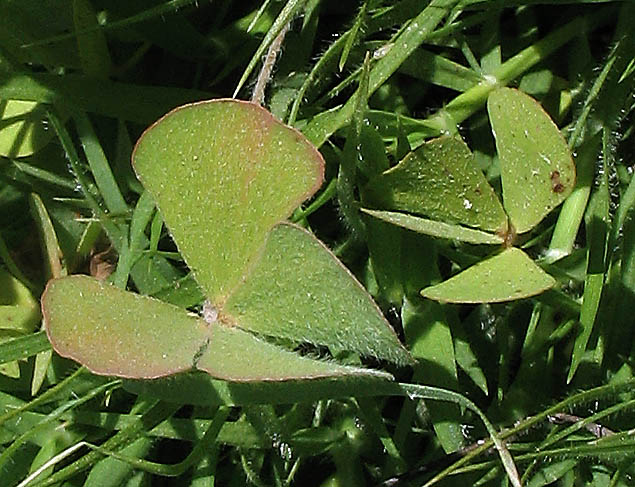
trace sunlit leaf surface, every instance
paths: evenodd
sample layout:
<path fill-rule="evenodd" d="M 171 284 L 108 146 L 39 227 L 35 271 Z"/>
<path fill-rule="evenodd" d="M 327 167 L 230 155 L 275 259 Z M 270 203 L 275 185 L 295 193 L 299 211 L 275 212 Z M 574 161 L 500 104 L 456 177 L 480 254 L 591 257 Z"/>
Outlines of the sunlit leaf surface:
<path fill-rule="evenodd" d="M 442 302 L 465 303 L 501 302 L 530 297 L 541 293 L 555 285 L 555 280 L 534 263 L 522 250 L 515 248 L 509 248 L 495 256 L 477 263 L 449 279 L 437 285 L 426 288 L 420 292 L 424 297 Z"/>
<path fill-rule="evenodd" d="M 452 137 L 441 137 L 423 145 L 403 159 L 399 164 L 372 180 L 366 189 L 369 202 L 377 208 L 406 211 L 449 223 L 457 223 L 495 233 L 505 234 L 507 226 L 507 218 L 498 198 L 480 170 L 476 165 L 471 151 L 462 140 Z"/>
<path fill-rule="evenodd" d="M 488 110 L 500 161 L 504 207 L 517 233 L 522 233 L 531 230 L 553 209 L 561 203 L 571 192 L 575 184 L 575 167 L 568 147 L 558 128 L 540 105 L 532 98 L 518 90 L 507 88 L 502 88 L 493 92 L 488 99 Z"/>
<path fill-rule="evenodd" d="M 51 131 L 47 130 L 46 121 L 46 114 L 42 105 L 32 101 L 10 100 L 0 100 L 0 155 L 6 157 L 24 157 L 32 154 L 47 144 L 51 139 L 53 135 Z"/>

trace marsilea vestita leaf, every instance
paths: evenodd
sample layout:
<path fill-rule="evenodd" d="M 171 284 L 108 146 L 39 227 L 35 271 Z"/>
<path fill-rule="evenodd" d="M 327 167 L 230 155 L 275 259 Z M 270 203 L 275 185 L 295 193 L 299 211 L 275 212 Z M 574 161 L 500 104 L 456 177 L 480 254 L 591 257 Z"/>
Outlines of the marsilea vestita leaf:
<path fill-rule="evenodd" d="M 205 319 L 168 304 L 118 289 L 82 275 L 51 281 L 42 299 L 46 330 L 57 352 L 80 362 L 96 373 L 135 378 L 155 378 L 193 369 L 202 370 L 217 378 L 242 381 L 283 380 L 359 374 L 381 373 L 303 357 L 267 340 L 272 338 L 329 347 L 333 353 L 344 350 L 401 364 L 412 360 L 368 294 L 327 248 L 305 230 L 284 221 L 294 208 L 320 188 L 323 176 L 323 159 L 317 150 L 298 132 L 275 120 L 268 112 L 255 104 L 233 100 L 216 100 L 188 105 L 174 110 L 149 128 L 137 143 L 132 159 L 139 179 L 154 198 L 178 248 L 211 304 Z"/>
<path fill-rule="evenodd" d="M 513 243 L 515 234 L 528 232 L 571 193 L 575 182 L 575 169 L 569 149 L 557 127 L 536 101 L 520 91 L 508 88 L 499 88 L 491 93 L 488 100 L 488 111 L 500 161 L 503 198 L 502 206 L 475 162 L 472 153 L 464 142 L 457 138 L 443 137 L 427 142 L 404 158 L 400 163 L 372 180 L 366 188 L 367 203 L 375 207 L 394 211 L 363 209 L 366 214 L 408 229 L 432 236 L 479 244 Z M 502 253 L 481 262 L 446 281 L 422 290 L 424 297 L 446 302 L 468 303 L 505 301 L 533 296 L 553 286 L 556 282 L 519 249 L 507 249 Z"/>

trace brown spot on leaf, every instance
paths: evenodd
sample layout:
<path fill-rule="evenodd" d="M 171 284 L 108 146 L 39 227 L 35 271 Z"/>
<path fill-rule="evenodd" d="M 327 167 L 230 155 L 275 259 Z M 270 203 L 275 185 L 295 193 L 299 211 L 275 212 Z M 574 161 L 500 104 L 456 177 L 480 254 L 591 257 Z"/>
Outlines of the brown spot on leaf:
<path fill-rule="evenodd" d="M 560 175 L 559 171 L 555 170 L 551 172 L 550 176 L 552 187 L 552 191 L 556 193 L 561 193 L 565 190 L 565 186 L 562 183 L 560 179 Z"/>

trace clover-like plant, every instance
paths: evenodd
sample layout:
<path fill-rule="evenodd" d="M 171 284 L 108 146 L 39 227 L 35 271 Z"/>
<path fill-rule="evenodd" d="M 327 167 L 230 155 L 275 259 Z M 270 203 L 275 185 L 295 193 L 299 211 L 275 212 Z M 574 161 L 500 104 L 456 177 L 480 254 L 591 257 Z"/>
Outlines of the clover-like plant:
<path fill-rule="evenodd" d="M 61 355 L 76 360 L 95 373 L 130 378 L 156 378 L 190 370 L 202 370 L 217 378 L 235 381 L 274 381 L 350 375 L 388 375 L 384 373 L 301 355 L 283 345 L 309 344 L 329 348 L 334 355 L 343 350 L 403 365 L 413 361 L 366 291 L 320 241 L 303 228 L 284 221 L 293 210 L 319 188 L 323 179 L 324 162 L 319 152 L 298 132 L 275 120 L 266 110 L 252 103 L 226 99 L 196 103 L 177 108 L 158 121 L 142 135 L 133 153 L 133 164 L 139 179 L 154 200 L 174 240 L 207 299 L 202 316 L 152 298 L 129 292 L 87 276 L 71 276 L 50 281 L 41 300 L 45 327 L 54 349 Z"/>
<path fill-rule="evenodd" d="M 575 167 L 568 147 L 558 128 L 538 103 L 526 94 L 512 88 L 500 88 L 490 94 L 487 105 L 500 163 L 503 205 L 478 167 L 468 146 L 458 138 L 446 136 L 428 142 L 406 156 L 400 163 L 371 180 L 365 190 L 366 200 L 382 210 L 363 208 L 364 212 L 382 220 L 425 234 L 477 244 L 500 244 L 505 249 L 439 284 L 425 288 L 421 293 L 424 297 L 445 302 L 467 303 L 500 302 L 536 295 L 554 286 L 555 280 L 534 263 L 526 253 L 512 246 L 517 236 L 531 230 L 570 194 L 575 184 Z"/>

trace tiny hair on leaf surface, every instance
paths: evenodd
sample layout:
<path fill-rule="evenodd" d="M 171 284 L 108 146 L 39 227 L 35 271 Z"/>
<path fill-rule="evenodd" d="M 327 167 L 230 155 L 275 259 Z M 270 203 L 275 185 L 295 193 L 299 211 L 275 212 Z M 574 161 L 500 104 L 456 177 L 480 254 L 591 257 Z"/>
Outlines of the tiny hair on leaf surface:
<path fill-rule="evenodd" d="M 526 233 L 534 228 L 572 192 L 576 178 L 575 166 L 569 149 L 562 135 L 550 117 L 534 99 L 518 90 L 510 88 L 499 88 L 489 95 L 487 105 L 500 163 L 503 198 L 502 204 L 476 164 L 473 154 L 463 141 L 455 137 L 444 136 L 427 142 L 409 154 L 398 164 L 372 179 L 365 188 L 366 201 L 374 209 L 362 208 L 363 213 L 410 230 L 432 236 L 476 244 L 502 244 L 510 248 L 518 234 Z M 422 290 L 423 297 L 444 302 L 465 303 L 501 302 L 530 297 L 541 293 L 555 285 L 556 281 L 542 270 L 520 249 L 509 249 L 478 263 L 478 269 L 470 268 L 437 285 Z"/>
<path fill-rule="evenodd" d="M 297 131 L 286 126 L 257 104 L 230 99 L 219 99 L 182 106 L 165 115 L 142 135 L 133 152 L 133 164 L 137 175 L 154 200 L 174 240 L 208 300 L 206 319 L 155 299 L 128 292 L 86 276 L 73 276 L 50 281 L 42 300 L 45 328 L 56 352 L 78 361 L 95 373 L 130 378 L 157 378 L 191 370 L 202 370 L 216 378 L 237 381 L 277 381 L 360 375 L 390 378 L 388 374 L 303 356 L 266 340 L 270 337 L 328 347 L 334 352 L 344 351 L 404 365 L 413 360 L 366 291 L 325 246 L 305 230 L 284 221 L 292 211 L 322 185 L 324 161 L 318 151 Z"/>

